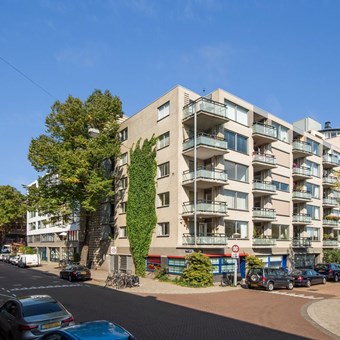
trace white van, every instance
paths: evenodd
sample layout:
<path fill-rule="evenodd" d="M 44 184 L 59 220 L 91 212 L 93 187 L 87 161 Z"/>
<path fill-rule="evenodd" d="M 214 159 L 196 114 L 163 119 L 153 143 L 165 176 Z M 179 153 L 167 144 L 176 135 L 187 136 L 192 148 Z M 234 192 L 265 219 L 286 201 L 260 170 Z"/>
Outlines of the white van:
<path fill-rule="evenodd" d="M 18 266 L 22 268 L 29 267 L 40 266 L 40 255 L 38 254 L 25 254 L 21 255 L 19 260 L 18 262 Z"/>

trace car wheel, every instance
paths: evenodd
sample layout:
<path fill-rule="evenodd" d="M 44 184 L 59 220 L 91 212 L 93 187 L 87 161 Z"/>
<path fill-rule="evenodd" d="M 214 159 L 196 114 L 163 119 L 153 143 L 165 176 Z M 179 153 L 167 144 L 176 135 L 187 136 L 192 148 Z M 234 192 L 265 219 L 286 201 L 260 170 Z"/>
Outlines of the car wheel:
<path fill-rule="evenodd" d="M 326 284 L 326 280 L 327 282 L 326 278 L 323 278 L 322 280 L 322 284 Z"/>
<path fill-rule="evenodd" d="M 253 282 L 258 282 L 259 280 L 259 275 L 255 274 L 253 274 L 250 276 L 250 280 Z"/>
<path fill-rule="evenodd" d="M 68 276 L 68 281 L 71 282 L 73 281 L 73 279 L 71 275 Z"/>
<path fill-rule="evenodd" d="M 288 290 L 292 290 L 294 287 L 294 283 L 291 281 L 289 281 L 287 287 Z"/>
<path fill-rule="evenodd" d="M 306 287 L 311 287 L 311 282 L 312 281 L 308 280 L 306 282 Z"/>
<path fill-rule="evenodd" d="M 266 286 L 267 291 L 273 291 L 274 289 L 274 283 L 272 282 L 268 282 L 267 287 Z"/>
<path fill-rule="evenodd" d="M 334 281 L 337 282 L 339 281 L 339 278 L 337 274 L 334 276 Z"/>

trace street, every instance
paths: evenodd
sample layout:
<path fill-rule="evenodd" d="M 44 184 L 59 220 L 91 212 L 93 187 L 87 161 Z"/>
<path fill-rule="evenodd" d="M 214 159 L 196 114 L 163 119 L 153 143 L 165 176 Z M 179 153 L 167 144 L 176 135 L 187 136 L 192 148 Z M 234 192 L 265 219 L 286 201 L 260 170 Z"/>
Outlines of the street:
<path fill-rule="evenodd" d="M 139 339 L 225 339 L 229 338 L 238 339 L 299 339 L 303 338 L 322 339 L 327 339 L 331 338 L 307 321 L 303 314 L 305 306 L 317 300 L 336 296 L 339 286 L 333 283 L 305 288 L 296 288 L 292 291 L 278 290 L 271 293 L 259 290 L 237 289 L 219 293 L 175 295 L 141 296 L 80 282 L 69 282 L 52 275 L 29 269 L 23 269 L 4 263 L 0 261 L 0 303 L 8 296 L 18 296 L 36 294 L 49 294 L 61 301 L 64 305 L 74 316 L 77 323 L 85 321 L 104 319 L 118 323 L 130 331 Z"/>

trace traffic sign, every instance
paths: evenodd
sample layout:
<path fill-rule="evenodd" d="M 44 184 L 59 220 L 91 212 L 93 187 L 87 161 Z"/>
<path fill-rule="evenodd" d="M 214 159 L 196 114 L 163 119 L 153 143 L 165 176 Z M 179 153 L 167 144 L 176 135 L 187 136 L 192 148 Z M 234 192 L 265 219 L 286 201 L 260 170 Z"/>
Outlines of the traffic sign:
<path fill-rule="evenodd" d="M 238 252 L 234 252 L 231 254 L 231 258 L 236 259 L 240 258 L 239 257 L 239 253 Z"/>
<path fill-rule="evenodd" d="M 231 247 L 233 253 L 238 253 L 239 251 L 239 246 L 237 245 L 233 245 L 232 248 Z"/>

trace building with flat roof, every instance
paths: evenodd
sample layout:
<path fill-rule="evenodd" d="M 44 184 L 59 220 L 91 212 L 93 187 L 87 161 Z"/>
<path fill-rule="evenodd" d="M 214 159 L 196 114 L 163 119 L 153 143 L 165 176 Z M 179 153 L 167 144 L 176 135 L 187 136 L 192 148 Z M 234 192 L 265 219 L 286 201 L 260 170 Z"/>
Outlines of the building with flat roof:
<path fill-rule="evenodd" d="M 200 251 L 211 256 L 215 275 L 233 269 L 232 246 L 239 245 L 239 266 L 241 274 L 245 274 L 245 255 L 255 255 L 263 260 L 267 266 L 283 267 L 290 266 L 299 267 L 310 266 L 321 260 L 325 249 L 339 249 L 340 243 L 338 191 L 332 186 L 338 180 L 331 171 L 339 165 L 340 149 L 325 139 L 314 122 L 309 122 L 310 128 L 306 129 L 301 122 L 293 125 L 221 89 L 216 90 L 204 97 L 181 86 L 177 86 L 131 117 L 121 123 L 122 153 L 118 166 L 122 175 L 116 200 L 115 217 L 116 237 L 112 244 L 111 269 L 133 269 L 126 226 L 126 205 L 128 201 L 128 177 L 129 151 L 139 139 L 150 139 L 152 135 L 158 136 L 157 153 L 156 203 L 157 221 L 152 237 L 147 266 L 151 270 L 162 264 L 168 267 L 170 273 L 179 274 L 185 266 L 184 256 L 193 251 Z"/>

